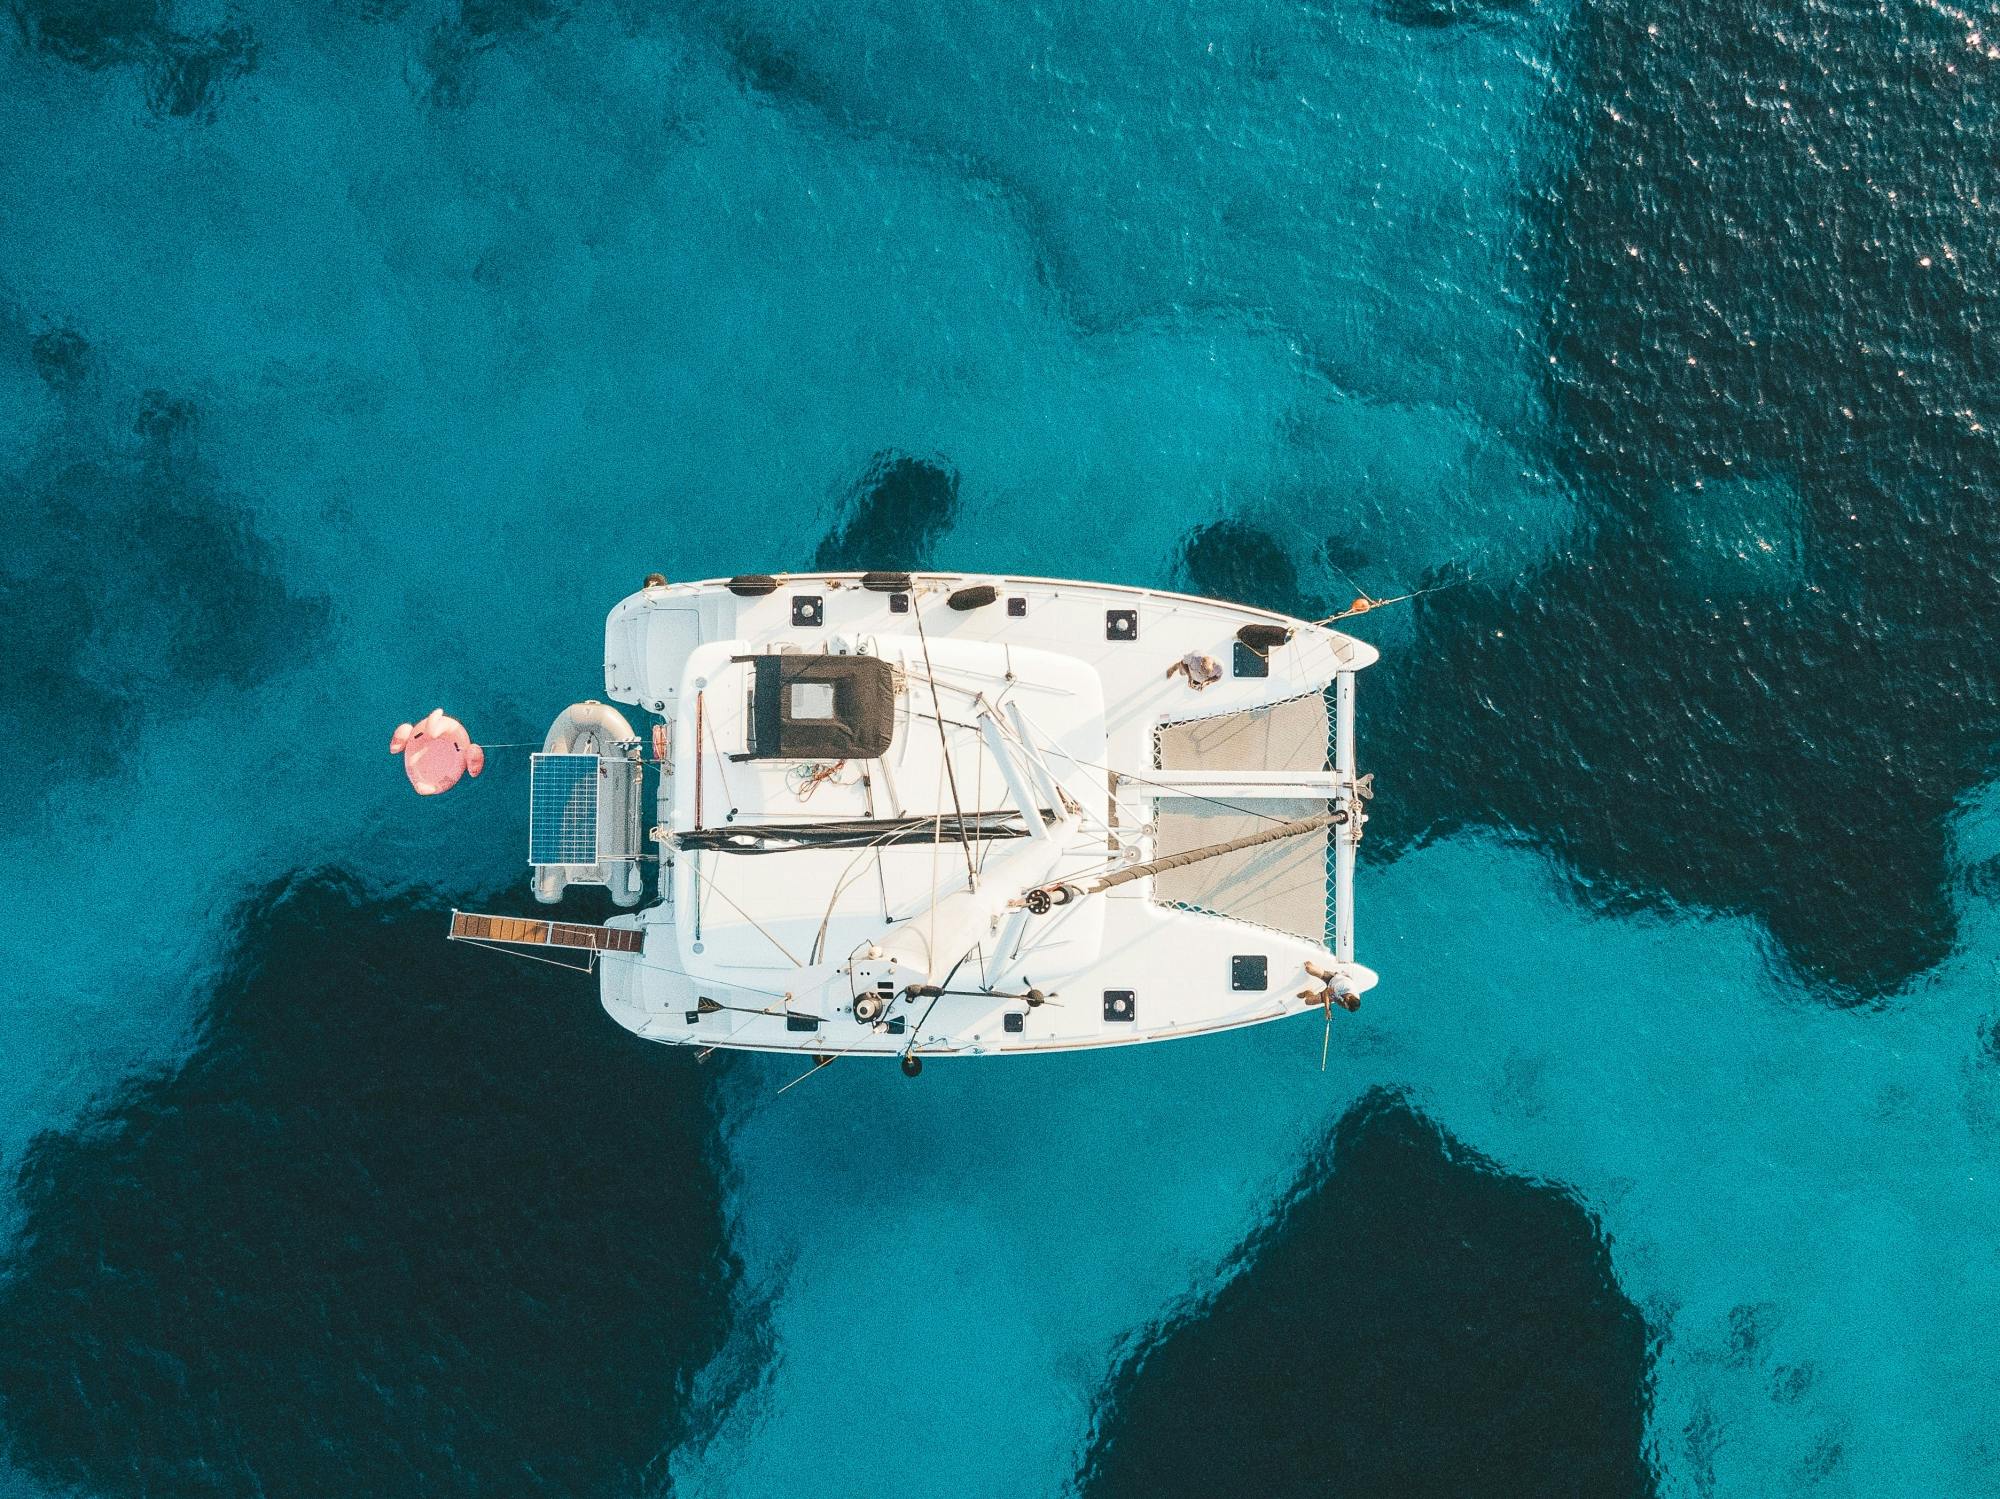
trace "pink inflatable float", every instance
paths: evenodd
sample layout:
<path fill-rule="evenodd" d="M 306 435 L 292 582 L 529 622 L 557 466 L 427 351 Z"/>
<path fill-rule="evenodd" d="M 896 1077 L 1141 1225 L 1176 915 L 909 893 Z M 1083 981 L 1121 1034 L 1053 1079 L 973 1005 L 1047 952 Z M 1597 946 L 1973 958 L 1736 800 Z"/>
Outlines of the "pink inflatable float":
<path fill-rule="evenodd" d="M 485 759 L 483 749 L 471 740 L 463 725 L 437 708 L 418 724 L 403 723 L 395 729 L 389 751 L 402 754 L 407 776 L 419 795 L 435 795 L 451 789 L 465 772 L 477 777 L 482 771 Z"/>

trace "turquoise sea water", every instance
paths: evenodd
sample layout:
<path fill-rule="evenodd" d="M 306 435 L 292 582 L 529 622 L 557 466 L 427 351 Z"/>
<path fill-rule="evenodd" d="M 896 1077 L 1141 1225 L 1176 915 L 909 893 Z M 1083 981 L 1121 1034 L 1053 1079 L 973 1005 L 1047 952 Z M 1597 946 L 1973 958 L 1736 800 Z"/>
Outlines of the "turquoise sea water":
<path fill-rule="evenodd" d="M 19 1494 L 380 1494 L 1981 1493 L 2000 1488 L 1996 1367 L 1977 1334 L 2000 1311 L 1996 691 L 1993 57 L 2000 16 L 1941 8 L 1479 5 L 1470 0 L 1196 7 L 351 4 L 323 9 L 17 0 L 0 67 L 0 595 L 6 979 L 0 981 L 0 1473 Z M 491 744 L 538 739 L 552 708 L 595 690 L 602 612 L 641 579 L 805 566 L 817 559 L 1177 582 L 1284 608 L 1454 585 L 1362 622 L 1386 655 L 1363 683 L 1364 760 L 1380 787 L 1361 887 L 1361 947 L 1385 980 L 1319 1063 L 1312 1022 L 1119 1055 L 926 1070 L 837 1067 L 778 1099 L 786 1063 L 653 1054 L 615 1031 L 590 992 L 435 942 L 436 912 L 514 888 L 525 775 L 516 757 L 437 802 L 416 802 L 384 748 L 390 726 L 442 703 Z"/>

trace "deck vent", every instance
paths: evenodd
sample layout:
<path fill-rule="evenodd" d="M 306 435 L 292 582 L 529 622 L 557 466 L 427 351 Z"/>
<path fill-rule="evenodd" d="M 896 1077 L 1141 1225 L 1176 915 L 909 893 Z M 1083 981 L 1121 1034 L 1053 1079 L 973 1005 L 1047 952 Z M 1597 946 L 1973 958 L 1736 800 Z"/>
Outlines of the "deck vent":
<path fill-rule="evenodd" d="M 1025 617 L 1028 611 L 1028 601 L 1025 596 L 1010 596 L 1007 601 L 1007 616 L 1016 618 Z"/>
<path fill-rule="evenodd" d="M 1238 639 L 1233 644 L 1233 675 L 1238 678 L 1267 678 L 1270 674 L 1270 665 L 1268 657 Z"/>
<path fill-rule="evenodd" d="M 821 595 L 795 595 L 791 602 L 791 621 L 794 627 L 818 627 L 824 623 L 824 601 Z"/>
<path fill-rule="evenodd" d="M 1135 1020 L 1136 1008 L 1136 996 L 1134 991 L 1122 990 L 1106 990 L 1103 997 L 1103 1014 L 1106 1022 L 1131 1022 Z"/>
<path fill-rule="evenodd" d="M 1115 641 L 1132 641 L 1138 639 L 1138 612 L 1134 609 L 1107 609 L 1106 614 L 1106 638 Z"/>
<path fill-rule="evenodd" d="M 1266 955 L 1234 955 L 1231 960 L 1231 989 L 1235 991 L 1264 991 L 1268 989 L 1268 960 Z"/>
<path fill-rule="evenodd" d="M 889 601 L 889 609 L 892 614 L 906 614 L 910 612 L 911 603 L 910 596 L 907 592 L 898 592 L 890 594 Z"/>
<path fill-rule="evenodd" d="M 1018 1012 L 1009 1012 L 1003 1015 L 1003 1030 L 1010 1034 L 1022 1034 L 1025 1030 L 1025 1014 Z"/>

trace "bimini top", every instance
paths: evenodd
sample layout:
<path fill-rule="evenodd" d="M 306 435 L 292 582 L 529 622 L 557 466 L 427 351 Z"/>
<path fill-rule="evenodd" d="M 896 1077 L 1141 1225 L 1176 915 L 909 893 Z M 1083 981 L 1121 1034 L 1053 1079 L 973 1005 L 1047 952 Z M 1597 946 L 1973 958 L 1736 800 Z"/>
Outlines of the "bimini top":
<path fill-rule="evenodd" d="M 894 672 L 889 663 L 874 656 L 786 653 L 734 658 L 753 665 L 754 708 L 751 716 L 752 738 L 742 759 L 869 759 L 883 756 L 893 741 L 896 722 Z"/>

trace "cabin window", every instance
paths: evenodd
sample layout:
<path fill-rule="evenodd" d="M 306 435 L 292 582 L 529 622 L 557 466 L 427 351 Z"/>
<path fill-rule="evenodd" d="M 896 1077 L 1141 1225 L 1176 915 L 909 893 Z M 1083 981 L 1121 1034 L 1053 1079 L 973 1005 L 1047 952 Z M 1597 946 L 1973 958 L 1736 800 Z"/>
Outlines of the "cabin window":
<path fill-rule="evenodd" d="M 832 720 L 835 716 L 835 688 L 831 683 L 799 682 L 791 685 L 790 717 L 795 720 Z"/>

